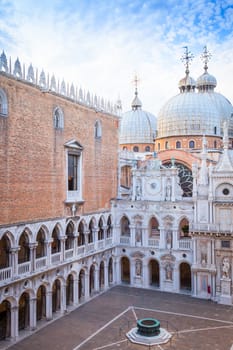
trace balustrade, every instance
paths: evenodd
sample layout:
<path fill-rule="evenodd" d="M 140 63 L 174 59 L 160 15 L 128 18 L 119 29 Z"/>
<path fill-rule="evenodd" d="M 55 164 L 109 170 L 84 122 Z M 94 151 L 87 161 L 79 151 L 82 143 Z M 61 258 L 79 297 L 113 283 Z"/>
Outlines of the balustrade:
<path fill-rule="evenodd" d="M 41 257 L 36 259 L 36 270 L 39 270 L 47 266 L 47 257 L 45 256 Z"/>
<path fill-rule="evenodd" d="M 29 274 L 31 271 L 31 262 L 29 261 L 27 262 L 23 262 L 25 263 L 18 264 L 18 275 L 22 275 Z"/>
<path fill-rule="evenodd" d="M 4 268 L 0 270 L 0 282 L 3 282 L 8 280 L 12 278 L 12 267 L 6 267 L 8 268 Z"/>

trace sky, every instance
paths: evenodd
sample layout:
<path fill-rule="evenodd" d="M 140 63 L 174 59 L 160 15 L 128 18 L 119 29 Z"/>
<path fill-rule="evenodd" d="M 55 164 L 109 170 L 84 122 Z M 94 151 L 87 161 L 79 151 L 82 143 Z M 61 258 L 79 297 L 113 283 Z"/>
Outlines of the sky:
<path fill-rule="evenodd" d="M 7 56 L 14 63 L 17 58 L 28 67 L 30 63 L 40 72 L 43 68 L 46 74 L 54 74 L 57 79 L 64 80 L 114 103 L 120 98 L 122 102 L 123 112 L 130 110 L 135 91 L 134 76 L 139 77 L 138 92 L 143 109 L 157 116 L 164 103 L 173 96 L 179 93 L 178 86 L 179 80 L 185 76 L 185 67 L 181 60 L 186 45 L 194 57 L 190 65 L 190 75 L 195 79 L 203 73 L 203 63 L 200 58 L 204 46 L 206 45 L 212 56 L 208 64 L 210 74 L 215 76 L 218 84 L 215 91 L 222 93 L 233 103 L 233 0 L 128 0 L 10 0 L 0 0 L 0 54 L 3 49 Z"/>

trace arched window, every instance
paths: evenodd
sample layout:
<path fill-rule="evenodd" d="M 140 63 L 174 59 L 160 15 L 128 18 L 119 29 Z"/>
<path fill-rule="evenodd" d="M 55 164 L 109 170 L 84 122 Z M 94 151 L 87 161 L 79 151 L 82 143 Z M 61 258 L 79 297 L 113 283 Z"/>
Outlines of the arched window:
<path fill-rule="evenodd" d="M 8 114 L 8 105 L 6 93 L 5 94 L 4 90 L 0 89 L 0 116 L 2 116 L 6 117 Z"/>
<path fill-rule="evenodd" d="M 160 143 L 158 143 L 158 151 L 160 151 Z"/>
<path fill-rule="evenodd" d="M 195 143 L 192 139 L 190 142 L 189 140 L 189 148 L 195 148 Z"/>
<path fill-rule="evenodd" d="M 146 146 L 145 148 L 145 152 L 150 152 L 150 146 Z"/>
<path fill-rule="evenodd" d="M 102 136 L 102 132 L 101 123 L 98 119 L 95 123 L 94 129 L 95 139 L 100 139 Z"/>
<path fill-rule="evenodd" d="M 57 129 L 63 129 L 64 127 L 64 118 L 63 113 L 60 107 L 56 107 L 53 114 L 54 128 Z"/>
<path fill-rule="evenodd" d="M 214 144 L 214 149 L 218 148 L 217 147 L 217 141 L 215 139 Z"/>
<path fill-rule="evenodd" d="M 165 149 L 168 149 L 169 148 L 169 144 L 167 140 L 165 143 Z"/>
<path fill-rule="evenodd" d="M 180 141 L 176 141 L 176 149 L 182 148 L 181 147 L 181 142 Z"/>
<path fill-rule="evenodd" d="M 217 132 L 217 127 L 215 125 L 214 129 L 214 133 L 216 136 Z"/>
<path fill-rule="evenodd" d="M 123 148 L 123 151 L 127 151 L 127 147 L 125 145 Z"/>
<path fill-rule="evenodd" d="M 138 146 L 134 146 L 133 149 L 134 152 L 139 152 L 139 147 Z"/>

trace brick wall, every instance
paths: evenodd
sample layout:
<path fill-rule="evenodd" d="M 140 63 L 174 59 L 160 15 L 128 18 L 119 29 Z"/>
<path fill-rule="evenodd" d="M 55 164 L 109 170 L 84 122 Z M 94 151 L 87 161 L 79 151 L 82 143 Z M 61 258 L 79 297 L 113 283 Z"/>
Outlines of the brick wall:
<path fill-rule="evenodd" d="M 39 88 L 4 75 L 0 75 L 0 88 L 4 89 L 8 99 L 8 118 L 0 117 L 0 224 L 9 224 L 27 221 L 44 219 L 64 216 L 66 212 L 64 202 L 66 198 L 66 154 L 64 144 L 73 139 L 79 142 L 83 147 L 83 195 L 84 203 L 81 209 L 83 213 L 98 211 L 109 208 L 109 199 L 116 196 L 117 182 L 118 119 L 116 117 L 95 111 L 72 102 L 67 99 L 52 93 L 42 92 Z M 64 129 L 60 130 L 53 127 L 53 111 L 56 106 L 60 107 L 64 114 Z M 94 139 L 94 124 L 97 119 L 101 121 L 102 127 L 102 140 Z"/>

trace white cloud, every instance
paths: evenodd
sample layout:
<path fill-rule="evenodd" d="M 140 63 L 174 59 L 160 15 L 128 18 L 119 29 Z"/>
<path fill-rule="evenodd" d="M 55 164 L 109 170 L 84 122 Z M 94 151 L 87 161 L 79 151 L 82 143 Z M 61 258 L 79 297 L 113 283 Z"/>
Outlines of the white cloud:
<path fill-rule="evenodd" d="M 139 87 L 139 96 L 142 101 L 144 109 L 156 114 L 167 99 L 178 93 L 178 80 L 184 76 L 184 68 L 180 62 L 180 57 L 183 52 L 182 46 L 188 45 L 196 57 L 191 66 L 191 75 L 195 78 L 203 73 L 202 64 L 199 58 L 203 46 L 207 44 L 213 55 L 209 71 L 216 76 L 220 91 L 232 101 L 233 95 L 231 80 L 233 65 L 231 58 L 233 53 L 233 40 L 231 34 L 226 34 L 221 42 L 221 34 L 222 28 L 232 28 L 231 8 L 227 9 L 227 2 L 217 1 L 214 6 L 213 2 L 198 0 L 194 2 L 188 1 L 168 1 L 162 5 L 152 1 L 132 1 L 126 6 L 124 1 L 66 1 L 66 7 L 64 1 L 37 2 L 25 0 L 0 1 L 5 14 L 0 21 L 1 29 L 4 34 L 0 40 L 1 45 L 8 55 L 13 55 L 14 61 L 18 55 L 20 60 L 28 64 L 32 62 L 34 66 L 67 81 L 72 82 L 98 95 L 115 101 L 120 93 L 124 109 L 129 109 L 134 95 L 134 88 L 132 82 L 135 70 L 141 79 Z M 227 27 L 222 26 L 227 20 Z"/>

